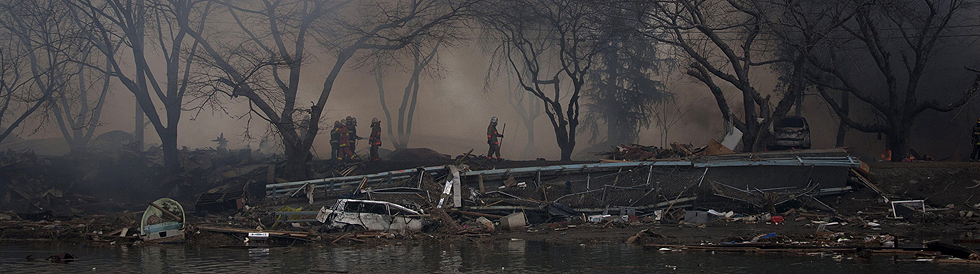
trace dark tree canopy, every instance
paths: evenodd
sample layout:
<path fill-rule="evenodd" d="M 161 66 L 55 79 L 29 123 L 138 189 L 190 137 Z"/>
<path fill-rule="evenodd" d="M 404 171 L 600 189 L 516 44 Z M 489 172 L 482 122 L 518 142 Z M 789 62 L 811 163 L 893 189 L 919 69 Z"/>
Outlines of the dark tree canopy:
<path fill-rule="evenodd" d="M 645 36 L 642 32 L 642 24 L 637 23 L 642 15 L 641 10 L 649 8 L 649 4 L 624 2 L 610 4 L 620 8 L 610 9 L 601 23 L 600 31 L 610 38 L 601 48 L 596 66 L 587 77 L 589 85 L 582 94 L 587 100 L 583 105 L 586 112 L 582 125 L 593 133 L 590 142 L 595 143 L 598 135 L 600 123 L 606 125 L 606 144 L 613 145 L 626 144 L 636 142 L 640 129 L 647 127 L 652 123 L 655 104 L 666 97 L 663 83 L 655 79 L 662 60 L 658 59 L 656 41 Z"/>

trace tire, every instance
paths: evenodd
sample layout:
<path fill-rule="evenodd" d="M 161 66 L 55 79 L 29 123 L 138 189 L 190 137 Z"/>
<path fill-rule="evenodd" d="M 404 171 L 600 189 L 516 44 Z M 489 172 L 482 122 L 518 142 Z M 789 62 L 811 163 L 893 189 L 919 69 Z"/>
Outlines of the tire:
<path fill-rule="evenodd" d="M 346 232 L 359 232 L 367 230 L 358 225 L 346 225 L 343 227 L 343 231 Z"/>

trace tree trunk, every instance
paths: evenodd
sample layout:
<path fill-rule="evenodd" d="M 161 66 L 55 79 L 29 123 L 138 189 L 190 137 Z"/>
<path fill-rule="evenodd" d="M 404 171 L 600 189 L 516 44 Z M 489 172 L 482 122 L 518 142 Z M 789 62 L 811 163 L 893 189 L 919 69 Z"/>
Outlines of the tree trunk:
<path fill-rule="evenodd" d="M 569 144 L 567 143 L 563 145 L 560 145 L 561 153 L 561 158 L 560 160 L 564 162 L 569 161 L 571 161 L 571 156 L 574 150 L 574 144 Z"/>
<path fill-rule="evenodd" d="M 609 121 L 607 121 L 607 139 L 610 145 L 621 145 L 626 144 L 633 143 L 634 140 L 630 140 L 632 137 L 630 131 L 632 131 L 632 128 L 624 123 L 616 119 L 612 119 Z"/>
<path fill-rule="evenodd" d="M 525 127 L 527 131 L 527 141 L 525 146 L 522 152 L 520 157 L 523 159 L 532 159 L 537 158 L 535 154 L 537 153 L 535 144 L 534 139 L 534 128 L 533 121 L 529 121 L 525 120 Z"/>
<path fill-rule="evenodd" d="M 309 154 L 309 150 L 304 148 L 304 147 L 297 139 L 283 142 L 288 145 L 284 149 L 286 159 L 283 177 L 289 180 L 301 180 L 309 178 L 308 174 L 307 163 Z"/>
<path fill-rule="evenodd" d="M 847 127 L 846 123 L 844 121 L 840 121 L 838 128 L 836 140 L 835 147 L 844 147 L 844 143 L 846 135 Z M 845 92 L 842 92 L 841 103 L 841 109 L 843 116 L 848 117 L 849 113 L 849 93 Z"/>
<path fill-rule="evenodd" d="M 407 149 L 407 144 L 399 141 L 394 141 L 396 142 L 392 142 L 393 145 L 396 150 Z M 393 138 L 392 138 L 394 140 L 398 140 Z"/>
<path fill-rule="evenodd" d="M 895 128 L 898 129 L 888 132 L 888 148 L 891 153 L 891 162 L 901 162 L 905 159 L 910 157 L 910 151 L 909 134 L 911 125 L 906 125 L 904 124 Z"/>
<path fill-rule="evenodd" d="M 169 129 L 160 134 L 161 140 L 165 167 L 167 174 L 172 175 L 179 174 L 181 171 L 179 152 L 177 148 L 177 131 L 173 129 Z"/>
<path fill-rule="evenodd" d="M 754 152 L 759 150 L 756 146 L 756 142 L 759 137 L 760 131 L 758 124 L 754 121 L 747 121 L 745 124 L 745 129 L 743 130 L 742 143 L 742 152 Z"/>
<path fill-rule="evenodd" d="M 136 144 L 136 149 L 140 151 L 144 151 L 144 128 L 145 124 L 144 119 L 144 114 L 141 107 L 137 101 L 134 105 L 135 106 L 134 117 L 134 141 Z"/>

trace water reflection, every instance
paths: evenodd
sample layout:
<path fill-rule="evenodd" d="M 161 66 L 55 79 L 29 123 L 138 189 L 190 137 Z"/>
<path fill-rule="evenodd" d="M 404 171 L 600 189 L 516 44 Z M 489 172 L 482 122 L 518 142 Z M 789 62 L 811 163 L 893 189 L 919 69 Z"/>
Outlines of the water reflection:
<path fill-rule="evenodd" d="M 340 272 L 361 273 L 649 273 L 653 272 L 708 273 L 869 273 L 976 273 L 977 268 L 968 266 L 904 263 L 895 263 L 885 257 L 863 262 L 845 260 L 838 262 L 828 258 L 810 257 L 772 256 L 663 252 L 638 249 L 615 243 L 560 245 L 512 239 L 492 243 L 442 244 L 410 244 L 369 247 L 298 247 L 235 249 L 192 248 L 181 246 L 120 247 L 102 248 L 67 246 L 0 246 L 0 273 L 77 273 L 81 272 L 132 273 L 332 273 Z M 61 252 L 74 253 L 79 260 L 68 264 L 56 264 L 41 260 L 26 262 L 25 257 L 30 254 L 40 259 Z"/>

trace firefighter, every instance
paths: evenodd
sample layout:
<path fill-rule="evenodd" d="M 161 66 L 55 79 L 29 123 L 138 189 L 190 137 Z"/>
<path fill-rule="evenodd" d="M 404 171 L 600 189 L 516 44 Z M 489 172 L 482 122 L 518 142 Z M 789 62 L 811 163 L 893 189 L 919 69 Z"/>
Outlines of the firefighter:
<path fill-rule="evenodd" d="M 379 149 L 382 144 L 381 139 L 381 133 L 380 120 L 377 118 L 373 118 L 371 125 L 371 129 L 372 129 L 371 133 L 369 137 L 370 149 L 370 153 L 371 161 L 376 162 L 380 161 L 380 158 L 378 152 Z"/>
<path fill-rule="evenodd" d="M 349 143 L 351 153 L 356 152 L 356 144 L 357 140 L 362 140 L 363 138 L 358 136 L 356 132 L 357 132 L 356 127 L 357 123 L 356 122 L 356 118 L 352 117 L 353 116 L 348 116 L 345 120 L 345 125 L 349 133 L 349 138 L 350 142 Z"/>
<path fill-rule="evenodd" d="M 489 149 L 487 156 L 488 159 L 492 159 L 493 155 L 496 155 L 497 160 L 501 160 L 499 142 L 499 138 L 503 138 L 503 135 L 499 133 L 496 127 L 498 121 L 497 117 L 492 117 L 492 118 L 487 130 L 487 134 Z"/>
<path fill-rule="evenodd" d="M 338 140 L 339 146 L 339 150 L 337 158 L 339 160 L 348 160 L 353 158 L 353 155 L 350 149 L 350 144 L 349 131 L 343 123 L 337 122 L 339 127 L 338 132 L 339 137 Z"/>
<path fill-rule="evenodd" d="M 973 150 L 971 156 L 971 161 L 980 161 L 980 119 L 978 119 L 977 124 L 973 128 L 972 132 L 972 136 Z"/>
<path fill-rule="evenodd" d="M 334 126 L 330 133 L 331 156 L 331 159 L 338 159 L 339 149 L 340 151 L 339 142 L 340 137 L 339 130 L 341 125 L 339 120 L 334 122 Z"/>

